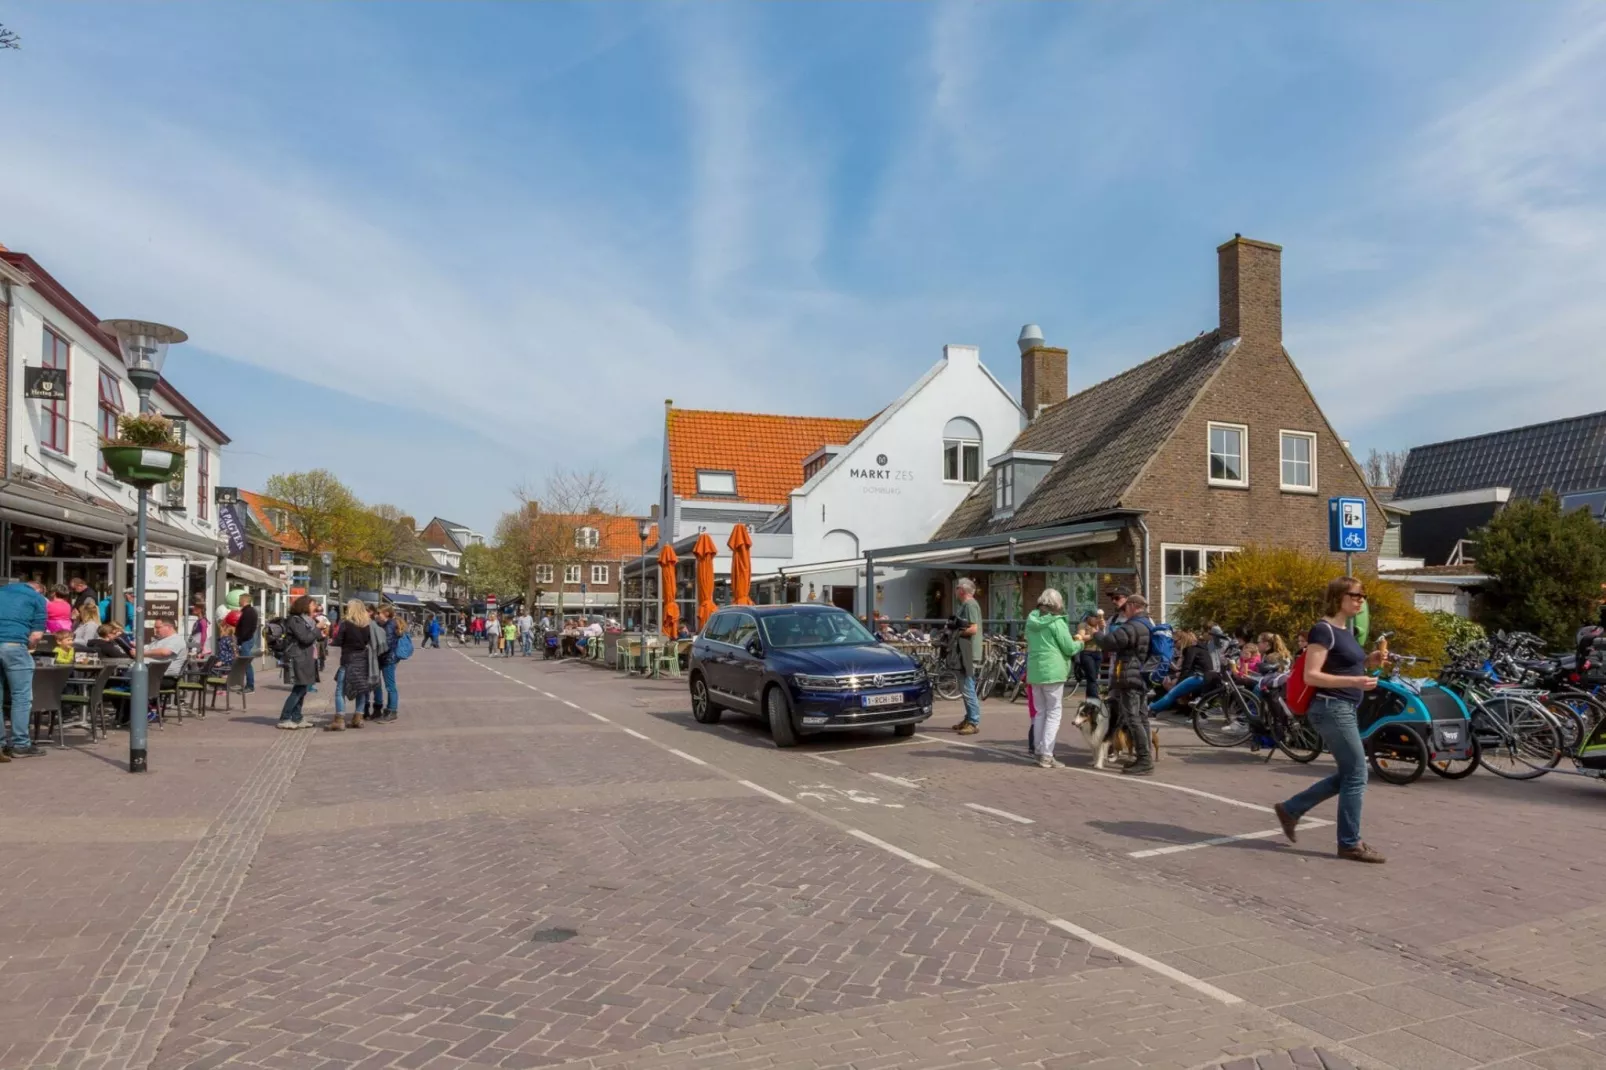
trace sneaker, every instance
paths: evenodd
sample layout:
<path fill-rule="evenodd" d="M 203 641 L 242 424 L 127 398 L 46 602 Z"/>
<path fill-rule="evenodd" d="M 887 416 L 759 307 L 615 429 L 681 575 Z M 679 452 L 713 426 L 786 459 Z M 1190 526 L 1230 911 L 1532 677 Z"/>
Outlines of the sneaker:
<path fill-rule="evenodd" d="M 11 753 L 11 758 L 29 758 L 45 756 L 48 752 L 34 745 L 30 745 L 24 748 L 12 748 Z"/>
<path fill-rule="evenodd" d="M 293 730 L 299 727 L 297 723 L 289 719 L 282 719 L 277 722 L 276 727 L 282 730 Z"/>
<path fill-rule="evenodd" d="M 1296 828 L 1299 818 L 1291 814 L 1281 802 L 1274 806 L 1274 812 L 1286 837 L 1290 843 L 1297 843 Z"/>
<path fill-rule="evenodd" d="M 1154 772 L 1154 766 L 1152 761 L 1136 761 L 1124 767 L 1122 771 L 1123 775 L 1142 776 L 1152 776 Z"/>
<path fill-rule="evenodd" d="M 974 735 L 978 733 L 979 727 L 974 723 L 967 721 L 963 722 L 954 729 L 957 734 L 964 735 Z"/>
<path fill-rule="evenodd" d="M 957 732 L 970 722 L 967 720 L 963 720 L 951 726 L 952 730 Z"/>
<path fill-rule="evenodd" d="M 397 720 L 398 714 L 396 710 L 388 710 L 382 715 L 382 720 L 386 723 L 392 723 Z"/>
<path fill-rule="evenodd" d="M 1362 842 L 1352 847 L 1338 849 L 1336 856 L 1342 859 L 1374 864 L 1382 864 L 1386 862 L 1386 857 Z"/>
<path fill-rule="evenodd" d="M 317 727 L 312 721 L 305 719 L 299 721 L 293 722 L 293 727 L 298 730 L 309 729 L 313 729 Z"/>
<path fill-rule="evenodd" d="M 1042 753 L 1037 756 L 1037 764 L 1040 768 L 1049 769 L 1055 768 L 1059 765 L 1052 755 L 1047 753 Z"/>

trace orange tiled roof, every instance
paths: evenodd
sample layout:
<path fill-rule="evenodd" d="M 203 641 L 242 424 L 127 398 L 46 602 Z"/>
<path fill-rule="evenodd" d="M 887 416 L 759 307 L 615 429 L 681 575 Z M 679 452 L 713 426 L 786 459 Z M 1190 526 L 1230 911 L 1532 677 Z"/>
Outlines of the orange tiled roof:
<path fill-rule="evenodd" d="M 635 557 L 641 555 L 641 545 L 637 528 L 637 518 L 630 516 L 611 516 L 607 517 L 549 513 L 543 513 L 542 517 L 561 521 L 575 528 L 590 526 L 599 528 L 599 545 L 597 557 L 603 559 Z M 647 541 L 649 547 L 656 545 L 658 528 L 655 521 L 650 526 Z"/>
<path fill-rule="evenodd" d="M 802 484 L 802 461 L 825 444 L 847 444 L 868 424 L 869 420 L 740 413 L 668 408 L 666 416 L 669 455 L 674 494 L 682 498 L 698 498 L 696 476 L 698 469 L 736 472 L 736 500 L 773 505 L 786 504 L 791 491 Z"/>
<path fill-rule="evenodd" d="M 270 508 L 287 508 L 283 503 L 252 491 L 239 490 L 239 497 L 250 509 L 254 518 L 267 534 L 283 548 L 293 551 L 305 550 L 305 544 L 299 533 L 289 528 L 280 530 L 272 523 L 267 511 Z"/>

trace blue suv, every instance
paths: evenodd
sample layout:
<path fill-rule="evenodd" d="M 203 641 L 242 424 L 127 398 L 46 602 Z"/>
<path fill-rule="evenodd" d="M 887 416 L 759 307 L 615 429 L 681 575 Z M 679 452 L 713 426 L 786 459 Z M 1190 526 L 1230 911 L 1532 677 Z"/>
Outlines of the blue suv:
<path fill-rule="evenodd" d="M 933 692 L 927 675 L 913 658 L 881 644 L 855 617 L 840 608 L 818 605 L 726 606 L 711 616 L 691 648 L 689 682 L 694 717 L 702 724 L 716 724 L 726 709 L 758 714 L 766 721 L 777 747 L 793 747 L 802 735 L 889 725 L 899 737 L 912 735 L 918 724 L 931 716 Z"/>

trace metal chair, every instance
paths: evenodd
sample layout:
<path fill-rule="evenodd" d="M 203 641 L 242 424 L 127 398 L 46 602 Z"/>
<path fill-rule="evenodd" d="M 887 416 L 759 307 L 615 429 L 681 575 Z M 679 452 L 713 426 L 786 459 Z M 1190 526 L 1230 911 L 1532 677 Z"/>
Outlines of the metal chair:
<path fill-rule="evenodd" d="M 104 723 L 104 691 L 108 682 L 117 670 L 116 664 L 102 664 L 99 668 L 88 674 L 69 679 L 69 686 L 78 685 L 82 690 L 64 690 L 61 700 L 63 707 L 63 716 L 58 733 L 58 746 L 64 746 L 64 727 L 85 727 L 89 729 L 91 743 L 107 735 Z M 65 723 L 65 708 L 83 708 L 83 720 L 72 724 Z"/>
<path fill-rule="evenodd" d="M 147 680 L 147 696 L 152 699 L 158 699 L 166 664 L 159 662 L 148 662 L 146 666 Z M 132 702 L 131 676 L 123 681 L 112 681 L 117 686 L 107 686 L 103 691 L 103 697 Z M 129 668 L 130 674 L 138 669 L 131 664 Z M 146 711 L 139 711 L 139 716 L 147 716 Z M 130 710 L 130 717 L 134 716 L 134 711 Z"/>
<path fill-rule="evenodd" d="M 52 666 L 47 668 L 36 668 L 34 672 L 32 705 L 30 713 L 31 721 L 31 738 L 38 739 L 41 725 L 41 715 L 49 715 L 54 722 L 59 746 L 65 747 L 62 708 L 62 700 L 64 689 L 72 671 L 71 666 Z"/>
<path fill-rule="evenodd" d="M 680 662 L 678 644 L 671 642 L 667 642 L 652 650 L 653 674 L 655 678 L 666 676 L 677 678 L 681 676 Z"/>
<path fill-rule="evenodd" d="M 242 711 L 247 709 L 246 675 L 249 665 L 249 659 L 242 657 L 233 662 L 226 677 L 211 675 L 206 678 L 205 685 L 211 690 L 211 705 L 214 710 L 219 690 L 223 692 L 225 699 L 225 711 L 229 712 L 232 708 L 231 695 L 238 693 L 242 700 Z"/>
<path fill-rule="evenodd" d="M 191 700 L 191 711 L 200 717 L 205 717 L 205 696 L 206 682 L 214 673 L 218 658 L 214 655 L 209 657 L 197 668 L 186 668 L 177 683 L 178 697 L 175 703 L 180 706 L 186 697 Z"/>

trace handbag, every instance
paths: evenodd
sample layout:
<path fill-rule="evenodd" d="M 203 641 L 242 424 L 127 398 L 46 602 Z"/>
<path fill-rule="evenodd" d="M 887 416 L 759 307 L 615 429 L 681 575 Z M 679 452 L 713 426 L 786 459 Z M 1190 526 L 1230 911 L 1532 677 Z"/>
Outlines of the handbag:
<path fill-rule="evenodd" d="M 1306 660 L 1309 648 L 1308 643 L 1306 648 L 1300 651 L 1293 662 L 1285 690 L 1285 700 L 1290 711 L 1298 715 L 1306 714 L 1317 689 L 1306 682 L 1305 675 Z M 1333 627 L 1328 623 L 1330 631 Z"/>

